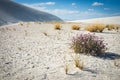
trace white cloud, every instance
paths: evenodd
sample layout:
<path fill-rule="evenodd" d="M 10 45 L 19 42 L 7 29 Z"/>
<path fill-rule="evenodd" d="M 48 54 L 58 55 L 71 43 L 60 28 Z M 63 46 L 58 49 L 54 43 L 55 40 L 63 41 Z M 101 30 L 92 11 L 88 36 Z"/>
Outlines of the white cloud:
<path fill-rule="evenodd" d="M 105 4 L 99 2 L 95 2 L 91 5 L 94 6 L 101 6 Z"/>
<path fill-rule="evenodd" d="M 60 15 L 64 15 L 75 14 L 79 13 L 80 12 L 76 10 L 72 10 L 62 9 L 55 9 L 51 11 L 53 13 L 57 15 L 60 14 Z"/>
<path fill-rule="evenodd" d="M 88 9 L 88 11 L 94 11 L 94 9 Z"/>
<path fill-rule="evenodd" d="M 75 3 L 70 4 L 73 6 L 74 6 L 77 4 Z"/>
<path fill-rule="evenodd" d="M 45 6 L 50 5 L 48 6 L 53 5 L 55 5 L 57 3 L 53 2 L 47 2 L 43 3 L 39 3 L 27 4 L 28 5 L 36 7 Z"/>
<path fill-rule="evenodd" d="M 51 5 L 55 5 L 55 2 L 47 2 L 44 4 Z"/>

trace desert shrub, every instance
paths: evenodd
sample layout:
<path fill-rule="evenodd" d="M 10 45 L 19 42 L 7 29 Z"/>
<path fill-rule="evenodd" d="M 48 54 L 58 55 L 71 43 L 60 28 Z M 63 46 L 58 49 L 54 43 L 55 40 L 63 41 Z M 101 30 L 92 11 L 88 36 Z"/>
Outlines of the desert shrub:
<path fill-rule="evenodd" d="M 65 68 L 65 73 L 68 74 L 69 69 L 69 65 L 67 64 L 66 63 L 64 70 Z"/>
<path fill-rule="evenodd" d="M 84 29 L 91 32 L 103 32 L 103 31 L 105 28 L 106 27 L 102 24 L 92 24 L 90 25 L 89 25 Z"/>
<path fill-rule="evenodd" d="M 105 52 L 104 51 L 108 48 L 106 48 L 106 43 L 102 42 L 105 41 L 103 39 L 98 37 L 99 36 L 95 36 L 95 34 L 91 34 L 90 33 L 86 34 L 77 34 L 77 35 L 73 37 L 71 47 L 74 51 L 76 53 L 83 53 L 84 54 L 96 56 L 101 54 Z"/>
<path fill-rule="evenodd" d="M 88 26 L 84 29 L 91 32 L 95 32 L 96 31 L 94 27 L 93 29 L 93 26 L 90 25 Z"/>
<path fill-rule="evenodd" d="M 56 25 L 55 23 L 54 29 L 59 30 L 61 30 L 61 26 L 58 22 Z"/>
<path fill-rule="evenodd" d="M 75 54 L 75 57 L 72 56 L 73 59 L 76 67 L 82 70 L 83 68 L 83 64 L 80 59 L 80 55 L 79 54 Z"/>
<path fill-rule="evenodd" d="M 6 26 L 6 30 L 9 30 L 8 26 L 7 28 Z"/>
<path fill-rule="evenodd" d="M 13 31 L 16 31 L 16 28 L 13 28 Z"/>
<path fill-rule="evenodd" d="M 117 32 L 119 31 L 120 27 L 118 26 L 116 26 L 115 29 Z"/>
<path fill-rule="evenodd" d="M 21 50 L 23 49 L 19 47 L 18 46 L 18 50 L 22 51 Z"/>
<path fill-rule="evenodd" d="M 114 62 L 114 66 L 119 67 L 119 59 L 115 59 Z"/>
<path fill-rule="evenodd" d="M 21 22 L 18 24 L 21 26 L 23 26 L 23 23 Z"/>
<path fill-rule="evenodd" d="M 120 25 L 114 25 L 114 30 L 118 32 L 120 27 L 118 26 Z"/>
<path fill-rule="evenodd" d="M 29 35 L 28 34 L 27 30 L 23 31 L 25 32 L 25 36 Z"/>
<path fill-rule="evenodd" d="M 12 29 L 7 27 L 6 26 L 6 30 L 12 31 Z M 13 30 L 14 30 L 14 29 L 13 28 Z"/>
<path fill-rule="evenodd" d="M 66 56 L 65 54 L 63 61 L 64 59 L 65 67 L 64 65 L 65 74 L 68 74 L 69 69 L 69 65 L 67 59 L 66 60 Z"/>
<path fill-rule="evenodd" d="M 80 26 L 78 25 L 72 25 L 71 29 L 72 27 L 72 30 L 79 30 L 80 28 Z"/>
<path fill-rule="evenodd" d="M 108 24 L 110 25 L 106 25 L 106 28 L 109 30 L 116 30 L 118 32 L 120 27 L 118 26 L 120 25 Z"/>
<path fill-rule="evenodd" d="M 106 25 L 106 27 L 108 30 L 112 30 L 116 28 L 115 27 L 113 24 L 108 24 L 110 25 Z"/>
<path fill-rule="evenodd" d="M 45 32 L 42 33 L 46 36 L 47 36 L 49 35 Z"/>
<path fill-rule="evenodd" d="M 35 22 L 35 24 L 41 24 L 41 22 Z"/>

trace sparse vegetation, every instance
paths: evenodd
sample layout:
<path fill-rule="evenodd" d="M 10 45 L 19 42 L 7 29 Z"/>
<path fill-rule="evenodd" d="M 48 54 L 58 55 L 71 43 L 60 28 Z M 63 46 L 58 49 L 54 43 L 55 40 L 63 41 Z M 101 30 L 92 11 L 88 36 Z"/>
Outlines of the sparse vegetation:
<path fill-rule="evenodd" d="M 114 62 L 114 66 L 119 67 L 119 61 L 118 63 L 119 59 L 115 59 Z"/>
<path fill-rule="evenodd" d="M 72 27 L 72 30 L 79 30 L 80 28 L 80 26 L 78 25 L 72 25 L 71 29 Z"/>
<path fill-rule="evenodd" d="M 19 47 L 18 46 L 18 50 L 22 51 L 21 50 L 23 49 Z"/>
<path fill-rule="evenodd" d="M 83 64 L 80 60 L 80 55 L 76 54 L 75 55 L 75 59 L 73 56 L 74 63 L 75 61 L 75 66 L 80 69 L 82 70 L 83 68 Z"/>
<path fill-rule="evenodd" d="M 115 29 L 118 33 L 120 27 L 118 25 L 117 27 L 116 25 Z"/>
<path fill-rule="evenodd" d="M 25 36 L 29 35 L 28 34 L 27 30 L 25 30 Z"/>
<path fill-rule="evenodd" d="M 13 28 L 13 31 L 16 31 L 16 28 Z"/>
<path fill-rule="evenodd" d="M 61 30 L 61 26 L 62 27 L 60 23 L 56 23 L 58 24 L 55 24 L 54 29 L 59 30 Z"/>
<path fill-rule="evenodd" d="M 21 22 L 18 24 L 21 26 L 23 26 L 23 23 Z"/>
<path fill-rule="evenodd" d="M 42 33 L 46 36 L 47 36 L 49 35 L 45 32 Z"/>
<path fill-rule="evenodd" d="M 69 68 L 69 66 L 66 59 L 66 56 L 64 56 L 64 60 L 65 66 L 64 65 L 65 74 L 68 74 Z"/>
<path fill-rule="evenodd" d="M 120 28 L 119 26 L 116 26 L 115 29 L 118 33 Z"/>
<path fill-rule="evenodd" d="M 30 22 L 27 22 L 26 25 L 28 28 L 30 24 Z"/>
<path fill-rule="evenodd" d="M 105 30 L 105 25 L 103 24 L 92 24 L 90 25 L 89 25 L 84 29 L 91 32 L 103 32 L 104 28 Z"/>
<path fill-rule="evenodd" d="M 118 33 L 118 31 L 120 27 L 118 25 L 110 24 L 105 26 L 107 27 L 106 28 L 109 30 L 116 30 Z"/>
<path fill-rule="evenodd" d="M 12 29 L 7 27 L 6 26 L 6 30 L 11 31 L 12 31 Z"/>
<path fill-rule="evenodd" d="M 112 30 L 115 29 L 114 25 L 112 24 L 108 24 L 110 25 L 106 25 L 106 27 L 108 30 Z"/>
<path fill-rule="evenodd" d="M 66 64 L 65 67 L 65 73 L 68 74 L 69 68 L 68 66 L 70 65 Z"/>
<path fill-rule="evenodd" d="M 6 26 L 6 30 L 9 30 L 8 26 L 7 28 Z"/>
<path fill-rule="evenodd" d="M 97 56 L 103 53 L 104 53 L 107 48 L 106 47 L 106 43 L 103 42 L 104 40 L 96 36 L 94 35 L 96 34 L 92 34 L 88 33 L 89 34 L 77 34 L 77 35 L 73 37 L 71 47 L 74 51 L 76 53 L 81 53 L 89 55 Z"/>
<path fill-rule="evenodd" d="M 35 24 L 41 24 L 41 22 L 35 22 Z"/>

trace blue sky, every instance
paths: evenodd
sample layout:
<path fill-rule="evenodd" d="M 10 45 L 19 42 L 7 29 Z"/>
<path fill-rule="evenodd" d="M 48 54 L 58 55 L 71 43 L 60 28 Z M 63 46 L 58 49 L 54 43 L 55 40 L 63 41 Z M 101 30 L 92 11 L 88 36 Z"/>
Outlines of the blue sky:
<path fill-rule="evenodd" d="M 92 18 L 106 17 L 113 16 L 120 16 L 120 4 L 119 6 L 120 0 L 12 0 L 14 1 L 25 5 L 36 9 L 50 13 L 55 15 L 63 19 L 64 20 L 68 21 L 73 20 L 89 19 Z"/>

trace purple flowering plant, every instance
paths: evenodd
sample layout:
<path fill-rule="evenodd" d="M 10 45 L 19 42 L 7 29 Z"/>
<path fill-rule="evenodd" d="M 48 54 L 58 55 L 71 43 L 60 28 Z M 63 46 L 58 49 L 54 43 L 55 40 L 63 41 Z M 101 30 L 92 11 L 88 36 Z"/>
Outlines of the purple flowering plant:
<path fill-rule="evenodd" d="M 107 44 L 103 42 L 105 41 L 101 38 L 97 36 L 94 35 L 96 34 L 92 34 L 88 33 L 89 34 L 78 34 L 72 38 L 72 42 L 71 47 L 74 51 L 76 53 L 81 53 L 89 55 L 97 56 L 104 53 L 107 48 L 106 46 Z"/>

